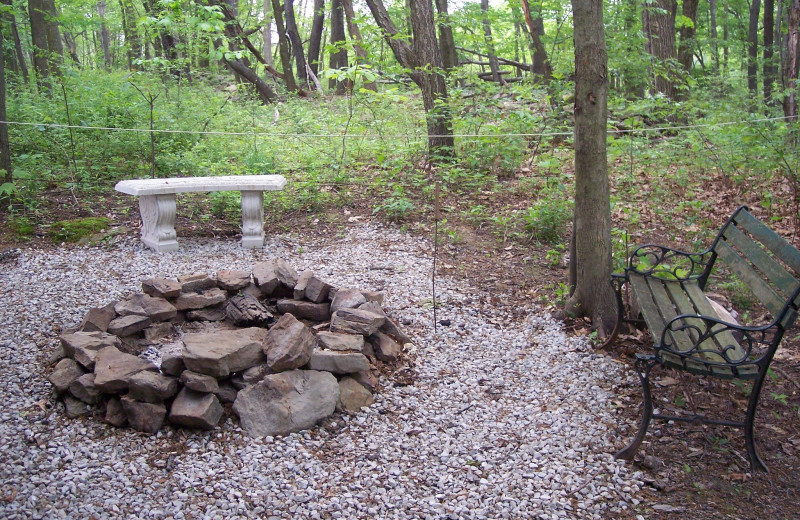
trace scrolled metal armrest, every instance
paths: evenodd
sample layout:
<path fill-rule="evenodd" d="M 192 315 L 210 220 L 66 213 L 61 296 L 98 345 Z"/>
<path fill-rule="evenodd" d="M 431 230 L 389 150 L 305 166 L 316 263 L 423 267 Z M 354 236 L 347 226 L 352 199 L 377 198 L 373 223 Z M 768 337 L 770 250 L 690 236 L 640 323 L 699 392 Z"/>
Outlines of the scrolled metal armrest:
<path fill-rule="evenodd" d="M 625 271 L 648 276 L 652 276 L 664 279 L 681 281 L 699 278 L 705 270 L 710 260 L 711 250 L 700 252 L 687 252 L 656 244 L 646 244 L 635 249 L 628 259 L 628 265 Z M 644 269 L 640 267 L 644 265 L 648 267 Z M 676 265 L 671 264 L 677 261 Z"/>

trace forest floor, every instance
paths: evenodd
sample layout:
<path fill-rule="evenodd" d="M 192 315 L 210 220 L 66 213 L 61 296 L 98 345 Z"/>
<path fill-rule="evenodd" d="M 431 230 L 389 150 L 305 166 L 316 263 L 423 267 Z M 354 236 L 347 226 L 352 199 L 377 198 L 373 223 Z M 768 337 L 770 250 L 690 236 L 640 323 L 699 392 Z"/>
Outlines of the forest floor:
<path fill-rule="evenodd" d="M 773 372 L 762 394 L 756 425 L 757 446 L 771 473 L 764 475 L 749 472 L 742 431 L 718 426 L 653 424 L 634 465 L 647 476 L 640 509 L 631 514 L 650 519 L 714 519 L 800 518 L 800 385 L 800 331 L 795 327 L 789 331 L 773 365 Z M 496 304 L 513 306 L 515 301 L 535 300 L 554 307 L 558 289 L 567 279 L 566 257 L 552 261 L 552 247 L 531 241 L 509 240 L 453 211 L 447 214 L 451 240 L 440 240 L 437 275 L 455 276 L 481 287 Z M 759 205 L 758 190 L 717 179 L 712 189 L 700 189 L 694 197 L 706 200 L 701 221 L 664 217 L 680 215 L 682 200 L 678 196 L 657 211 L 649 198 L 627 197 L 625 207 L 636 209 L 637 220 L 633 224 L 619 208 L 613 213 L 614 226 L 633 232 L 643 241 L 665 243 L 692 249 L 692 238 L 708 238 L 740 203 L 747 203 L 757 215 L 773 220 L 773 227 L 798 243 L 789 203 L 769 213 Z M 655 371 L 654 397 L 661 407 L 719 413 L 731 419 L 744 418 L 748 387 L 708 378 L 700 380 L 674 372 Z M 354 186 L 346 205 L 267 217 L 266 233 L 302 229 L 305 236 L 337 234 L 350 223 L 374 218 L 370 188 Z M 214 236 L 234 239 L 240 230 L 237 218 L 196 218 L 203 214 L 211 215 L 206 196 L 187 195 L 178 199 L 177 237 Z M 130 235 L 138 235 L 138 212 L 133 198 L 114 194 L 92 208 L 94 214 L 108 216 L 117 230 Z M 41 212 L 50 222 L 85 216 L 88 200 L 78 206 L 70 191 L 43 192 Z M 641 390 L 633 385 L 617 397 L 626 436 L 619 441 L 620 449 L 633 437 L 641 410 Z M 631 366 L 635 352 L 647 352 L 651 347 L 647 331 L 627 331 L 605 354 Z M 49 243 L 43 231 L 20 243 L 5 225 L 0 232 L 0 250 Z M 509 190 L 502 198 L 490 196 L 480 202 L 493 211 L 493 206 L 524 205 L 525 194 Z M 433 215 L 423 215 L 422 219 L 402 224 L 411 232 L 433 237 Z M 574 319 L 564 326 L 575 334 L 590 334 L 590 323 Z M 441 206 L 456 207 L 464 202 L 456 195 L 445 196 Z M 718 290 L 730 302 L 738 301 L 734 288 Z M 771 186 L 771 192 L 780 195 L 786 186 Z M 743 316 L 749 309 L 736 309 Z M 1 221 L 9 216 L 0 211 Z"/>

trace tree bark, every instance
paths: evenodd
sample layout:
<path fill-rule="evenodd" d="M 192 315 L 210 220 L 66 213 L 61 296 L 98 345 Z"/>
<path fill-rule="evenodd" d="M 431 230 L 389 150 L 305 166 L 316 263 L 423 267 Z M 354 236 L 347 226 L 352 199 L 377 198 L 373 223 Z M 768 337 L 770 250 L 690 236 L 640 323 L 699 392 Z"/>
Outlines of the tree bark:
<path fill-rule="evenodd" d="M 400 38 L 397 30 L 381 0 L 367 0 L 367 4 L 383 34 L 384 39 L 391 49 L 395 57 L 402 66 L 410 70 L 409 76 L 421 90 L 426 116 L 429 154 L 435 158 L 452 156 L 454 149 L 454 139 L 452 133 L 452 117 L 447 104 L 447 89 L 445 79 L 439 71 L 442 67 L 442 61 L 436 38 L 436 25 L 434 19 L 431 0 L 412 0 L 410 4 L 412 29 L 412 44 L 408 43 L 404 38 Z"/>
<path fill-rule="evenodd" d="M 297 92 L 298 88 L 292 68 L 291 55 L 289 46 L 289 42 L 284 24 L 283 11 L 283 6 L 279 0 L 272 0 L 273 13 L 278 35 L 278 46 L 280 59 L 283 70 L 284 81 L 288 92 Z"/>
<path fill-rule="evenodd" d="M 294 55 L 296 65 L 297 77 L 307 90 L 313 90 L 313 80 L 309 77 L 302 41 L 300 37 L 295 18 L 293 0 L 284 0 L 284 14 L 286 26 L 287 37 L 290 41 L 292 54 Z"/>
<path fill-rule="evenodd" d="M 137 21 L 138 17 L 133 0 L 119 0 L 123 25 L 123 32 L 126 44 L 126 51 L 129 70 L 136 70 L 137 68 L 135 61 L 141 59 L 143 55 L 142 41 L 137 28 Z"/>
<path fill-rule="evenodd" d="M 29 82 L 28 70 L 16 22 L 16 20 L 12 6 L 12 0 L 2 0 L 2 4 L 8 7 L 3 18 L 10 27 L 12 37 L 14 41 L 15 53 L 14 70 L 22 74 L 23 79 L 26 84 Z"/>
<path fill-rule="evenodd" d="M 319 72 L 320 52 L 324 27 L 325 5 L 325 0 L 314 0 L 314 10 L 310 35 L 309 42 L 308 60 L 309 66 L 314 75 L 318 76 Z"/>
<path fill-rule="evenodd" d="M 526 23 L 531 40 L 532 64 L 531 72 L 542 79 L 545 83 L 549 83 L 552 78 L 552 68 L 547 55 L 542 39 L 544 35 L 544 27 L 542 17 L 538 16 L 534 19 L 532 16 L 528 0 L 522 0 L 522 6 L 525 17 Z"/>
<path fill-rule="evenodd" d="M 224 59 L 225 64 L 234 72 L 253 85 L 259 97 L 264 104 L 269 104 L 274 102 L 278 99 L 276 94 L 273 90 L 255 71 L 240 60 L 230 60 Z"/>
<path fill-rule="evenodd" d="M 607 55 L 604 32 L 602 0 L 572 0 L 574 27 L 575 61 L 575 199 L 572 242 L 571 269 L 575 274 L 573 290 L 564 310 L 568 314 L 589 317 L 600 338 L 605 339 L 611 335 L 617 320 L 616 300 L 610 282 L 611 275 L 610 194 L 607 167 L 606 143 L 607 103 Z"/>
<path fill-rule="evenodd" d="M 63 37 L 67 50 L 67 52 L 72 60 L 76 65 L 79 69 L 81 66 L 80 60 L 77 51 L 77 44 L 75 40 L 71 34 L 67 31 L 63 31 Z"/>
<path fill-rule="evenodd" d="M 332 45 L 342 45 L 346 40 L 344 25 L 344 12 L 342 0 L 331 0 L 330 32 L 331 36 L 330 41 Z M 341 48 L 335 52 L 331 52 L 329 59 L 329 67 L 332 69 L 340 69 L 348 67 L 347 49 Z M 337 95 L 341 95 L 345 93 L 349 87 L 348 82 L 331 78 L 329 81 L 329 89 L 334 90 Z"/>
<path fill-rule="evenodd" d="M 367 51 L 363 47 L 362 43 L 363 41 L 361 33 L 355 21 L 355 15 L 352 4 L 352 0 L 341 0 L 345 15 L 348 32 L 353 43 L 353 47 L 358 64 L 367 64 L 369 60 Z M 377 92 L 377 86 L 375 82 L 364 82 L 363 88 L 372 91 Z"/>
<path fill-rule="evenodd" d="M 755 96 L 758 89 L 757 81 L 758 65 L 757 59 L 758 55 L 758 32 L 760 9 L 760 0 L 751 0 L 751 5 L 749 13 L 749 23 L 747 53 L 747 78 L 749 91 Z"/>
<path fill-rule="evenodd" d="M 787 93 L 784 97 L 783 106 L 785 116 L 791 121 L 797 121 L 798 117 L 797 89 L 798 87 L 798 74 L 800 67 L 800 0 L 791 0 L 788 6 L 788 18 L 787 23 L 788 29 L 786 41 L 785 58 L 785 64 L 783 68 L 783 80 L 784 88 Z"/>
<path fill-rule="evenodd" d="M 495 51 L 495 48 L 492 36 L 491 26 L 489 18 L 489 4 L 488 0 L 481 0 L 482 22 L 484 30 L 484 40 L 486 45 L 490 68 L 493 81 L 498 83 L 505 84 L 500 74 L 499 65 Z"/>
<path fill-rule="evenodd" d="M 442 58 L 444 71 L 451 72 L 458 66 L 458 59 L 456 49 L 450 18 L 448 12 L 448 4 L 447 0 L 436 0 L 436 7 L 439 21 L 438 26 L 440 51 Z"/>
<path fill-rule="evenodd" d="M 691 71 L 694 55 L 698 4 L 698 0 L 683 0 L 682 15 L 691 21 L 691 24 L 684 23 L 679 30 L 680 38 L 678 49 L 678 60 L 682 67 L 687 73 Z"/>
<path fill-rule="evenodd" d="M 774 35 L 773 33 L 775 21 L 774 14 L 775 9 L 774 0 L 764 0 L 763 37 L 763 90 L 764 102 L 769 105 L 772 101 L 772 88 L 777 76 L 777 65 L 775 61 L 774 46 Z"/>
<path fill-rule="evenodd" d="M 13 172 L 10 153 L 10 143 L 7 124 L 6 95 L 5 61 L 4 40 L 3 31 L 0 29 L 0 167 L 3 171 L 2 182 L 12 182 L 13 178 Z"/>
<path fill-rule="evenodd" d="M 266 61 L 270 66 L 274 66 L 272 58 L 272 23 L 273 23 L 271 11 L 272 12 L 270 0 L 264 0 L 264 27 L 262 33 L 264 42 L 263 47 L 263 55 Z"/>
<path fill-rule="evenodd" d="M 717 0 L 709 0 L 710 27 L 712 62 L 712 69 L 714 74 L 717 74 L 719 70 L 719 59 L 718 44 L 717 40 L 718 36 L 717 31 Z"/>
<path fill-rule="evenodd" d="M 97 2 L 96 7 L 97 13 L 100 20 L 100 34 L 101 46 L 104 59 L 104 64 L 106 71 L 110 71 L 112 66 L 112 59 L 110 49 L 110 35 L 106 21 L 106 8 L 107 8 L 105 0 Z"/>
<path fill-rule="evenodd" d="M 45 12 L 42 0 L 28 0 L 30 28 L 33 51 L 33 63 L 36 74 L 37 83 L 40 87 L 49 92 L 51 88 L 49 77 L 51 73 L 50 66 L 45 17 Z"/>
<path fill-rule="evenodd" d="M 656 64 L 651 73 L 652 86 L 655 91 L 663 94 L 670 99 L 676 99 L 677 92 L 673 75 L 673 63 L 676 57 L 675 36 L 675 26 L 676 4 L 675 0 L 655 0 L 652 4 L 648 4 L 643 10 L 643 29 L 647 39 L 647 52 L 655 58 Z"/>

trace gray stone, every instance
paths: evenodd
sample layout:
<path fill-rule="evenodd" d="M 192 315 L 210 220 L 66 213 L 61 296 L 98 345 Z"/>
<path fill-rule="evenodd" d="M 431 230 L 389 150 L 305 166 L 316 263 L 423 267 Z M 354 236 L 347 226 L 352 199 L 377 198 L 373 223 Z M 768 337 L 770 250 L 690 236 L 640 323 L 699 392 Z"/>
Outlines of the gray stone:
<path fill-rule="evenodd" d="M 185 387 L 178 395 L 173 402 L 170 409 L 169 419 L 170 423 L 180 426 L 208 430 L 213 429 L 218 423 L 224 411 L 218 399 L 214 394 L 197 392 Z"/>
<path fill-rule="evenodd" d="M 385 292 L 381 291 L 361 291 L 363 296 L 366 298 L 367 302 L 372 302 L 376 303 L 381 306 L 383 305 L 385 298 Z"/>
<path fill-rule="evenodd" d="M 296 283 L 294 287 L 294 291 L 293 296 L 295 300 L 302 300 L 305 296 L 305 290 L 309 279 L 314 276 L 314 272 L 310 270 L 306 270 L 299 274 Z"/>
<path fill-rule="evenodd" d="M 255 283 L 265 297 L 269 295 L 279 286 L 280 282 L 275 271 L 275 263 L 269 262 L 262 262 L 254 265 L 252 272 Z"/>
<path fill-rule="evenodd" d="M 224 305 L 216 305 L 216 306 L 186 311 L 186 319 L 192 321 L 206 321 L 213 322 L 222 321 L 226 319 L 228 315 L 227 314 Z"/>
<path fill-rule="evenodd" d="M 284 314 L 268 332 L 264 342 L 264 352 L 267 357 L 267 365 L 275 372 L 279 372 L 299 368 L 307 363 L 316 344 L 316 340 L 310 329 L 290 314 Z"/>
<path fill-rule="evenodd" d="M 318 322 L 326 321 L 330 319 L 330 305 L 327 303 L 315 303 L 299 300 L 282 299 L 277 302 L 278 313 L 289 313 L 300 319 L 305 319 Z"/>
<path fill-rule="evenodd" d="M 385 312 L 380 304 L 373 301 L 368 301 L 357 308 L 378 314 L 385 317 Z"/>
<path fill-rule="evenodd" d="M 288 264 L 284 259 L 277 259 L 274 264 L 275 273 L 281 284 L 290 289 L 294 289 L 298 280 L 298 275 L 295 269 Z"/>
<path fill-rule="evenodd" d="M 161 278 L 152 278 L 142 281 L 142 292 L 149 295 L 164 298 L 175 298 L 180 294 L 182 286 L 178 281 Z"/>
<path fill-rule="evenodd" d="M 111 303 L 103 307 L 91 308 L 80 324 L 77 330 L 84 332 L 93 332 L 91 331 L 107 332 L 109 323 L 116 317 L 116 313 L 114 309 L 114 304 Z"/>
<path fill-rule="evenodd" d="M 121 346 L 121 342 L 117 336 L 103 332 L 96 331 L 94 332 L 78 332 L 70 334 L 62 334 L 60 338 L 65 354 L 79 363 L 89 370 L 93 370 L 97 353 L 104 348 L 111 346 Z"/>
<path fill-rule="evenodd" d="M 239 417 L 243 429 L 251 436 L 268 436 L 283 435 L 312 427 L 317 422 L 333 413 L 339 398 L 339 385 L 335 377 L 327 372 L 303 370 L 290 371 L 266 376 L 262 381 L 240 391 L 232 408 Z"/>
<path fill-rule="evenodd" d="M 116 398 L 111 398 L 106 405 L 105 415 L 103 420 L 109 424 L 118 427 L 124 427 L 127 423 L 127 416 L 122 406 L 120 399 Z"/>
<path fill-rule="evenodd" d="M 202 292 L 208 289 L 215 288 L 216 286 L 216 281 L 210 277 L 207 273 L 199 272 L 192 274 L 179 276 L 178 281 L 181 285 L 181 292 L 185 293 Z"/>
<path fill-rule="evenodd" d="M 239 291 L 246 288 L 250 285 L 250 273 L 245 271 L 233 270 L 218 270 L 216 277 L 218 286 L 227 291 Z"/>
<path fill-rule="evenodd" d="M 170 320 L 177 315 L 177 309 L 165 299 L 141 293 L 137 293 L 117 303 L 114 308 L 116 313 L 120 316 L 136 315 L 141 316 L 147 316 L 153 322 L 158 322 Z"/>
<path fill-rule="evenodd" d="M 153 403 L 163 402 L 172 397 L 178 392 L 178 384 L 175 378 L 148 371 L 144 371 L 131 376 L 129 380 L 129 390 L 128 395 L 133 399 L 144 402 Z"/>
<path fill-rule="evenodd" d="M 250 368 L 245 371 L 241 374 L 241 380 L 245 387 L 246 386 L 254 384 L 262 380 L 264 377 L 272 372 L 266 364 L 262 364 Z"/>
<path fill-rule="evenodd" d="M 186 370 L 181 373 L 179 380 L 185 387 L 197 392 L 208 393 L 217 393 L 219 390 L 219 384 L 217 379 L 208 375 Z"/>
<path fill-rule="evenodd" d="M 327 371 L 336 374 L 350 374 L 369 370 L 370 367 L 367 358 L 362 353 L 352 352 L 340 352 L 316 349 L 312 353 L 308 365 L 311 370 Z"/>
<path fill-rule="evenodd" d="M 354 374 L 349 377 L 351 377 L 371 392 L 375 392 L 379 384 L 379 380 L 373 373 L 370 369 L 369 371 L 364 371 Z"/>
<path fill-rule="evenodd" d="M 265 292 L 259 287 L 254 283 L 250 283 L 246 288 L 241 291 L 242 294 L 248 295 L 258 300 L 260 300 L 268 296 L 272 293 L 272 289 L 269 290 L 269 292 Z"/>
<path fill-rule="evenodd" d="M 109 332 L 118 336 L 129 336 L 147 328 L 151 324 L 151 320 L 149 317 L 140 315 L 129 315 L 125 316 L 119 317 L 110 322 L 108 329 Z"/>
<path fill-rule="evenodd" d="M 235 330 L 226 330 L 204 333 L 185 334 L 182 355 L 186 367 L 193 371 L 217 377 L 224 377 L 233 372 L 242 371 L 265 361 L 262 347 L 267 331 L 259 328 L 247 328 Z"/>
<path fill-rule="evenodd" d="M 364 342 L 364 337 L 361 335 L 336 333 L 324 331 L 317 332 L 317 337 L 320 347 L 326 349 L 336 351 L 344 351 L 363 352 Z"/>
<path fill-rule="evenodd" d="M 177 310 L 191 310 L 209 307 L 223 303 L 227 298 L 226 292 L 216 287 L 214 287 L 201 292 L 184 292 L 173 302 Z"/>
<path fill-rule="evenodd" d="M 163 374 L 173 376 L 179 376 L 185 369 L 185 365 L 182 356 L 178 353 L 170 352 L 162 355 L 161 364 L 161 370 Z"/>
<path fill-rule="evenodd" d="M 344 308 L 333 313 L 331 321 L 330 331 L 339 333 L 358 334 L 368 336 L 375 333 L 385 322 L 385 317 L 369 311 L 358 309 Z"/>
<path fill-rule="evenodd" d="M 378 332 L 368 338 L 372 346 L 376 358 L 384 362 L 392 362 L 398 359 L 402 352 L 402 347 L 389 336 L 380 332 Z"/>
<path fill-rule="evenodd" d="M 154 434 L 162 427 L 167 411 L 166 406 L 162 403 L 146 403 L 134 400 L 127 396 L 123 396 L 120 400 L 128 422 L 133 429 L 150 434 Z"/>
<path fill-rule="evenodd" d="M 56 346 L 54 350 L 48 357 L 47 364 L 52 365 L 57 364 L 61 360 L 67 357 L 67 355 L 63 345 L 59 342 Z"/>
<path fill-rule="evenodd" d="M 127 390 L 130 378 L 141 371 L 158 371 L 157 367 L 151 362 L 120 351 L 114 347 L 107 347 L 97 354 L 95 365 L 95 386 L 100 390 L 107 393 L 115 393 Z"/>
<path fill-rule="evenodd" d="M 380 328 L 380 331 L 392 337 L 399 343 L 403 345 L 407 343 L 413 343 L 412 339 L 402 331 L 393 319 L 387 317 L 384 323 Z"/>
<path fill-rule="evenodd" d="M 96 387 L 94 383 L 95 378 L 95 374 L 91 373 L 87 373 L 78 378 L 71 383 L 69 387 L 69 391 L 74 397 L 87 404 L 96 404 L 101 400 L 102 394 Z"/>
<path fill-rule="evenodd" d="M 173 324 L 168 322 L 159 322 L 144 329 L 144 336 L 147 341 L 153 342 L 173 334 L 174 330 Z"/>
<path fill-rule="evenodd" d="M 65 395 L 64 401 L 66 416 L 71 419 L 83 416 L 88 415 L 90 411 L 89 405 L 80 400 L 69 395 Z"/>
<path fill-rule="evenodd" d="M 215 394 L 219 399 L 221 403 L 227 403 L 232 404 L 235 400 L 239 391 L 231 385 L 227 383 L 223 383 L 219 385 L 219 390 Z"/>
<path fill-rule="evenodd" d="M 358 413 L 363 407 L 372 405 L 375 401 L 372 393 L 353 378 L 348 376 L 343 378 L 339 382 L 340 395 L 337 404 L 336 410 L 348 413 Z"/>
<path fill-rule="evenodd" d="M 77 362 L 72 359 L 66 358 L 58 362 L 48 379 L 54 387 L 57 393 L 62 393 L 66 392 L 74 381 L 86 373 Z"/>
<path fill-rule="evenodd" d="M 306 299 L 314 303 L 320 303 L 328 299 L 331 286 L 314 275 L 307 280 L 304 293 Z"/>
<path fill-rule="evenodd" d="M 231 297 L 228 301 L 225 306 L 226 313 L 233 323 L 239 326 L 256 326 L 265 327 L 274 321 L 274 316 L 269 312 L 265 306 L 252 296 L 243 294 Z"/>
<path fill-rule="evenodd" d="M 367 301 L 361 292 L 355 289 L 346 288 L 337 290 L 331 301 L 331 312 L 334 313 L 341 309 L 354 309 L 365 303 Z"/>

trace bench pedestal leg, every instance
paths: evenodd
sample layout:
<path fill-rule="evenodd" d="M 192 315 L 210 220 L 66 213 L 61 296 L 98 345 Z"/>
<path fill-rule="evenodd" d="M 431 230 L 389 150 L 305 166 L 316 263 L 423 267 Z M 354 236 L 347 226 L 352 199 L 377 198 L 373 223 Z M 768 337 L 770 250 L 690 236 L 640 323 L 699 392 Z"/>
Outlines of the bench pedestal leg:
<path fill-rule="evenodd" d="M 176 214 L 175 198 L 173 194 L 139 196 L 139 202 L 140 213 L 142 220 L 142 234 L 141 239 L 145 245 L 158 252 L 177 251 L 179 247 L 176 237 L 176 232 L 174 226 Z"/>
<path fill-rule="evenodd" d="M 241 245 L 245 248 L 262 248 L 265 235 L 263 229 L 264 216 L 263 203 L 263 191 L 241 191 L 241 198 L 242 228 L 242 236 Z"/>
<path fill-rule="evenodd" d="M 750 397 L 744 427 L 745 441 L 748 458 L 751 466 L 751 471 L 762 471 L 768 473 L 769 471 L 765 464 L 758 454 L 755 444 L 754 427 L 755 416 L 759 398 L 765 378 L 766 373 L 766 369 L 760 369 L 763 371 L 755 382 Z"/>
<path fill-rule="evenodd" d="M 639 376 L 643 392 L 644 407 L 638 433 L 629 446 L 615 454 L 614 458 L 631 461 L 641 445 L 644 439 L 653 415 L 653 406 L 649 382 L 649 374 L 653 366 L 653 362 L 645 362 L 638 359 L 636 363 L 637 375 Z"/>

